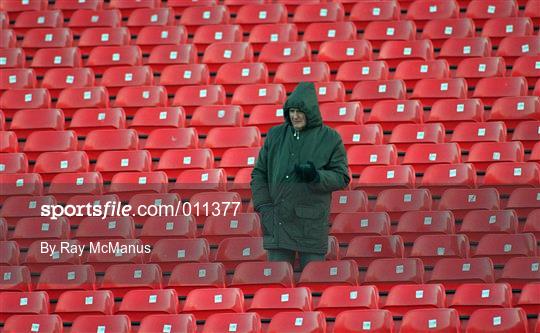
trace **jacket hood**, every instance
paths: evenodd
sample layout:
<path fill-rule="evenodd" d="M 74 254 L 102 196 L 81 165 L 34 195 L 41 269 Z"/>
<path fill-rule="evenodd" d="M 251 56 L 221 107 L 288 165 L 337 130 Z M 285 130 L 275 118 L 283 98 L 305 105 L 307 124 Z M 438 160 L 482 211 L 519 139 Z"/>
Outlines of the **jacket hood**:
<path fill-rule="evenodd" d="M 284 105 L 284 117 L 286 122 L 292 126 L 289 114 L 289 108 L 298 108 L 306 115 L 306 126 L 304 129 L 319 127 L 323 124 L 316 93 L 315 87 L 312 82 L 300 82 L 287 99 Z"/>

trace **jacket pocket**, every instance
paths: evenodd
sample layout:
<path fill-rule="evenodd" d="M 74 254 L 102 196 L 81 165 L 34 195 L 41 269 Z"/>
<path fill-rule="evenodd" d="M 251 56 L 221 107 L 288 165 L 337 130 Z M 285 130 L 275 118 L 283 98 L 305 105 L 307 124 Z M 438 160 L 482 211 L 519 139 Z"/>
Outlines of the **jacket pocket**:
<path fill-rule="evenodd" d="M 273 238 L 274 236 L 274 208 L 272 207 L 273 208 L 263 211 L 265 212 L 260 213 L 261 222 L 264 236 L 269 236 Z"/>

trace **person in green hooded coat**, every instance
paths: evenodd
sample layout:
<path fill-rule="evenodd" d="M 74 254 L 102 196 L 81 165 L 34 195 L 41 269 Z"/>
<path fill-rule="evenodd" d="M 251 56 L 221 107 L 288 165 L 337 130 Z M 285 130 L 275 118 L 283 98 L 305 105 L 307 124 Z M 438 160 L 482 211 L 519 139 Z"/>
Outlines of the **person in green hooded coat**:
<path fill-rule="evenodd" d="M 298 251 L 302 270 L 309 261 L 323 261 L 328 247 L 328 225 L 332 192 L 346 187 L 350 180 L 345 149 L 339 134 L 331 128 L 323 124 L 314 84 L 310 82 L 301 82 L 288 98 L 284 106 L 284 123 L 270 129 L 253 170 L 251 184 L 254 208 L 261 216 L 264 237 L 263 242 L 270 261 L 287 261 L 293 264 Z"/>

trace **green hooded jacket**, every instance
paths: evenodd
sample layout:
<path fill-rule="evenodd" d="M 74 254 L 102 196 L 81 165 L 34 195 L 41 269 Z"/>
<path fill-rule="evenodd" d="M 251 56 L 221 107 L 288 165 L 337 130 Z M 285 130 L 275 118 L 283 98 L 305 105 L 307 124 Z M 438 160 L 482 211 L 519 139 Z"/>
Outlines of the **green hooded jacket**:
<path fill-rule="evenodd" d="M 346 154 L 341 138 L 337 132 L 323 124 L 313 83 L 301 82 L 288 98 L 284 106 L 284 123 L 270 129 L 260 153 L 252 174 L 251 186 L 255 210 L 259 212 L 261 207 L 267 205 L 272 209 L 263 209 L 261 214 L 265 249 L 287 249 L 296 251 L 325 254 L 328 246 L 328 225 L 332 192 L 346 187 L 350 180 Z M 313 162 L 319 174 L 319 180 L 309 183 L 301 182 L 297 176 L 294 168 L 296 164 L 306 163 L 308 160 Z M 306 116 L 306 127 L 298 132 L 291 125 L 288 109 L 292 107 L 299 108 Z"/>

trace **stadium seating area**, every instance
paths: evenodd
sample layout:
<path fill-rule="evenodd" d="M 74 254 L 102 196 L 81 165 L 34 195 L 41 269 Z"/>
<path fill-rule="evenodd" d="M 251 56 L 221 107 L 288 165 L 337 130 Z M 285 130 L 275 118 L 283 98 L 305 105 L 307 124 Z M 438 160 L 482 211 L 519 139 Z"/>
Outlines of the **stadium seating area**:
<path fill-rule="evenodd" d="M 0 0 L 0 332 L 98 333 L 161 332 L 381 332 L 456 332 L 461 333 L 540 332 L 540 3 L 536 0 Z M 314 81 L 324 122 L 340 134 L 346 147 L 352 181 L 347 189 L 333 193 L 326 262 L 312 262 L 302 271 L 284 262 L 267 262 L 259 216 L 253 210 L 249 185 L 251 172 L 268 130 L 283 121 L 283 103 L 299 81 Z M 239 202 L 237 215 L 220 216 L 198 209 L 176 216 L 90 217 L 61 215 L 56 221 L 40 215 L 43 205 L 101 205 L 115 201 L 132 205 L 206 207 L 213 202 Z M 89 253 L 88 243 L 108 240 L 134 248 L 148 247 L 149 253 Z M 53 245 L 83 246 L 83 255 L 42 251 L 41 240 Z"/>

